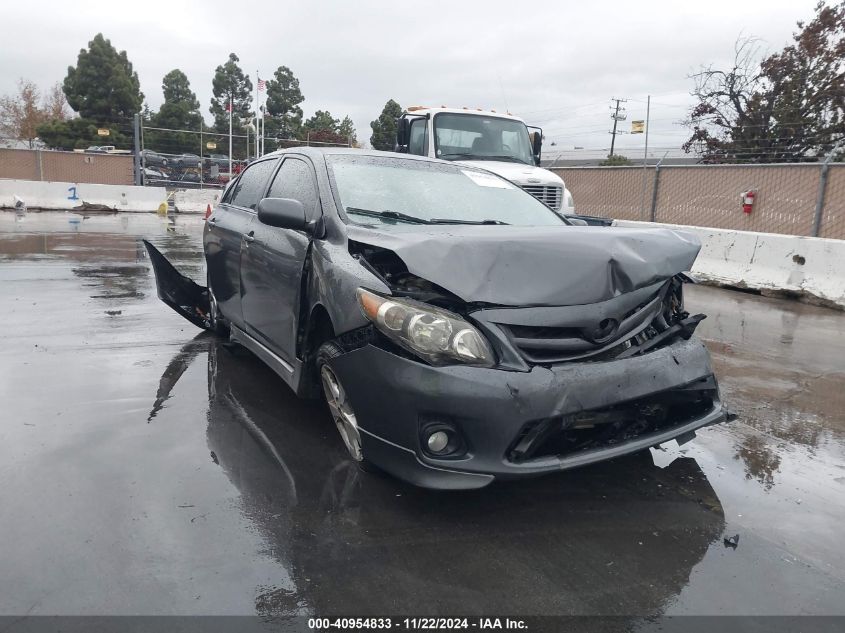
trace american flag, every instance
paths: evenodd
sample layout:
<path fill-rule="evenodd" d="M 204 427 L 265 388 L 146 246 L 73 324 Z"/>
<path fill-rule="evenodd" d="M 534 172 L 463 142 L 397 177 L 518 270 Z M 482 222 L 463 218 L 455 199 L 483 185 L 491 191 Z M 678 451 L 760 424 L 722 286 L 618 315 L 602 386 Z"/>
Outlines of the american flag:
<path fill-rule="evenodd" d="M 258 81 L 258 90 L 260 91 L 264 91 L 266 87 L 266 81 L 264 80 L 259 78 Z"/>

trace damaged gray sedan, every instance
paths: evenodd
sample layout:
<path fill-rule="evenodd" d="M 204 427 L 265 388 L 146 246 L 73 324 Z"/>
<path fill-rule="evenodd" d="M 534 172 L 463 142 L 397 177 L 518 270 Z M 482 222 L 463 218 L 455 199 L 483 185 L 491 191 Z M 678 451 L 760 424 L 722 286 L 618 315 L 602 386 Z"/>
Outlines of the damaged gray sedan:
<path fill-rule="evenodd" d="M 483 170 L 422 157 L 356 150 L 299 148 L 271 154 L 251 164 L 227 190 L 205 225 L 204 248 L 208 274 L 207 289 L 182 276 L 149 244 L 161 298 L 190 321 L 243 345 L 264 361 L 301 397 L 324 397 L 351 459 L 378 467 L 412 483 L 431 488 L 480 488 L 494 481 L 555 472 L 639 451 L 672 439 L 689 440 L 697 429 L 726 419 L 707 350 L 692 334 L 703 315 L 690 316 L 684 309 L 683 286 L 700 246 L 694 236 L 670 230 L 574 226 L 510 182 Z"/>

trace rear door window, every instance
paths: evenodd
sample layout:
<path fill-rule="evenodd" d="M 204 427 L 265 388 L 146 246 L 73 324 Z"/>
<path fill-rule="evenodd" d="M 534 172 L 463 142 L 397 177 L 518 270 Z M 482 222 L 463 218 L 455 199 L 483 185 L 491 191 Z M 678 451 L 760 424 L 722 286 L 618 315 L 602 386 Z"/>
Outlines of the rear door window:
<path fill-rule="evenodd" d="M 247 167 L 233 187 L 229 203 L 236 206 L 254 210 L 262 195 L 265 190 L 267 182 L 277 162 L 276 159 L 257 162 Z"/>

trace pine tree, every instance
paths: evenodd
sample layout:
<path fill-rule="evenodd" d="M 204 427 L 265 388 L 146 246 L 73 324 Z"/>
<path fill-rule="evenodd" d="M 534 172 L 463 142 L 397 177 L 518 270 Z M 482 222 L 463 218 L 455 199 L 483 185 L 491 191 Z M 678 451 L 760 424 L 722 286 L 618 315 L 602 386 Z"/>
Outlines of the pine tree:
<path fill-rule="evenodd" d="M 304 126 L 306 130 L 311 132 L 322 131 L 329 131 L 335 133 L 338 131 L 339 121 L 332 117 L 331 113 L 327 111 L 317 110 L 312 117 L 311 117 L 305 122 Z"/>
<path fill-rule="evenodd" d="M 252 115 L 253 101 L 252 94 L 253 86 L 250 79 L 238 65 L 239 59 L 235 53 L 230 53 L 226 63 L 217 67 L 213 80 L 213 97 L 211 101 L 210 112 L 214 117 L 216 129 L 222 133 L 228 133 L 229 125 L 229 115 L 227 109 L 231 98 L 233 106 L 233 126 L 236 131 L 240 132 L 242 126 Z"/>
<path fill-rule="evenodd" d="M 350 146 L 357 146 L 357 140 L 356 131 L 352 119 L 347 115 L 341 122 L 338 127 L 338 134 L 347 139 Z"/>
<path fill-rule="evenodd" d="M 370 143 L 374 149 L 388 151 L 392 151 L 395 147 L 397 128 L 397 121 L 402 113 L 402 107 L 395 101 L 391 98 L 385 105 L 380 115 L 376 120 L 371 122 L 372 134 L 370 138 Z"/>
<path fill-rule="evenodd" d="M 299 86 L 299 81 L 288 67 L 280 65 L 274 74 L 274 78 L 267 82 L 267 100 L 266 105 L 269 118 L 273 121 L 267 121 L 268 132 L 272 131 L 273 135 L 278 138 L 285 139 L 295 138 L 301 133 L 303 112 L 300 106 L 304 99 Z"/>
<path fill-rule="evenodd" d="M 140 83 L 137 75 L 128 59 L 125 51 L 118 52 L 100 32 L 89 42 L 88 49 L 80 50 L 76 67 L 70 66 L 63 84 L 63 89 L 69 105 L 84 119 L 90 119 L 97 123 L 120 123 L 130 118 L 141 109 L 143 95 L 140 91 Z"/>
<path fill-rule="evenodd" d="M 203 125 L 202 117 L 199 111 L 200 105 L 186 75 L 180 69 L 174 69 L 165 75 L 162 81 L 164 100 L 159 112 L 152 116 L 153 127 L 165 128 L 171 130 L 185 130 L 185 132 L 156 131 L 155 135 L 145 136 L 145 144 L 164 152 L 175 153 L 188 152 L 197 153 L 198 149 L 202 150 L 199 145 L 199 137 L 186 131 L 199 131 Z"/>

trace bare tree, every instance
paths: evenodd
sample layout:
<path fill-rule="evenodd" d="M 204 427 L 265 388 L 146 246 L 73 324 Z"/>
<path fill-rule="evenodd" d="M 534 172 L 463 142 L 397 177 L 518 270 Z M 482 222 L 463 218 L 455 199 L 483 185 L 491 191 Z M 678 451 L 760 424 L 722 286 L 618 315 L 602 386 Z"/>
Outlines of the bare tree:
<path fill-rule="evenodd" d="M 48 120 L 66 120 L 70 115 L 66 97 L 63 90 L 61 82 L 56 82 L 52 87 L 46 96 L 44 102 L 44 113 Z"/>
<path fill-rule="evenodd" d="M 725 71 L 708 66 L 691 76 L 695 86 L 691 93 L 698 101 L 684 122 L 693 131 L 682 147 L 685 151 L 697 153 L 704 162 L 792 162 L 814 160 L 830 151 L 837 142 L 845 137 L 843 110 L 845 103 L 845 1 L 833 7 L 819 2 L 812 22 L 798 24 L 799 31 L 793 35 L 794 43 L 777 53 L 764 57 L 758 39 L 741 37 L 736 43 L 733 66 Z"/>
<path fill-rule="evenodd" d="M 40 94 L 38 88 L 33 82 L 21 78 L 18 83 L 18 91 L 16 95 L 0 97 L 0 136 L 16 140 L 26 141 L 31 149 L 37 137 L 37 127 L 47 119 L 40 107 Z"/>

